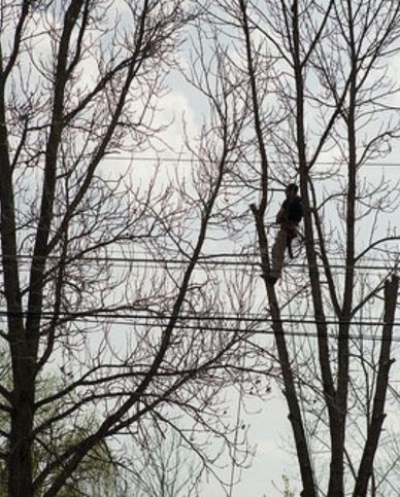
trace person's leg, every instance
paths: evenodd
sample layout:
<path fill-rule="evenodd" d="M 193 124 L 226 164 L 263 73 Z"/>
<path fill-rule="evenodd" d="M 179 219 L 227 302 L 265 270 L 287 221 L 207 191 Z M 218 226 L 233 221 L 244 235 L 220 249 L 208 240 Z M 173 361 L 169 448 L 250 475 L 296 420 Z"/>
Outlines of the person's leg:
<path fill-rule="evenodd" d="M 297 236 L 297 223 L 292 222 L 286 227 L 287 237 L 287 247 L 290 258 L 292 259 L 294 258 L 292 250 L 292 242 Z"/>
<path fill-rule="evenodd" d="M 273 246 L 271 255 L 272 261 L 272 267 L 270 275 L 272 279 L 273 278 L 279 279 L 281 276 L 284 260 L 285 252 L 287 245 L 287 234 L 285 229 L 281 228 L 278 232 Z"/>

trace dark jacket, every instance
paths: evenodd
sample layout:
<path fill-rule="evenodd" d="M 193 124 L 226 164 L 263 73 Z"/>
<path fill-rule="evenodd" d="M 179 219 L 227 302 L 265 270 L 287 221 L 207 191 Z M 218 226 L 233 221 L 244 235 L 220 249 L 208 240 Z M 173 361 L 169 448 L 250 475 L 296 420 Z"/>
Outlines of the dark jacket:
<path fill-rule="evenodd" d="M 302 220 L 303 214 L 301 199 L 298 195 L 295 198 L 287 199 L 283 202 L 281 210 L 283 211 L 283 215 L 280 219 L 279 223 L 291 222 L 298 223 Z"/>

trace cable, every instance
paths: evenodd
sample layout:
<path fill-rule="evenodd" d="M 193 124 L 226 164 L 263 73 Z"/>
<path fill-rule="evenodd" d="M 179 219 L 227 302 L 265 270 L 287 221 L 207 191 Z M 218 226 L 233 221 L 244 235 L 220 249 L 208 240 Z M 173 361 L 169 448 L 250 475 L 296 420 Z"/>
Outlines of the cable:
<path fill-rule="evenodd" d="M 168 324 L 160 322 L 162 319 L 167 320 L 171 319 L 173 315 L 155 316 L 148 316 L 129 314 L 122 315 L 110 313 L 93 313 L 85 315 L 82 313 L 65 313 L 63 317 L 70 317 L 79 322 L 101 324 L 96 318 L 104 318 L 105 323 L 119 325 L 123 324 L 129 326 L 152 328 L 162 328 Z M 209 326 L 185 324 L 176 323 L 173 329 L 189 331 L 232 333 L 242 333 L 248 335 L 275 335 L 278 333 L 271 329 L 245 329 L 237 327 L 219 326 Z M 243 318 L 229 319 L 235 323 L 243 322 L 249 325 L 266 324 L 272 324 L 275 322 L 297 324 L 317 324 L 318 321 L 311 319 L 298 319 L 282 317 L 282 319 L 277 320 L 265 317 L 257 319 Z M 341 324 L 351 324 L 355 326 L 383 326 L 389 324 L 395 327 L 400 326 L 400 322 L 386 323 L 378 321 L 358 321 L 353 322 L 344 322 Z M 346 337 L 355 340 L 360 339 L 377 342 L 387 341 L 383 337 L 370 334 L 357 334 L 351 333 Z M 278 334 L 285 336 L 314 338 L 318 338 L 318 333 L 314 332 L 300 331 L 291 330 L 290 332 L 283 332 Z M 227 319 L 221 317 L 217 318 L 207 317 L 180 316 L 177 321 L 196 321 L 208 319 L 212 321 L 227 321 Z M 35 314 L 25 312 L 19 313 L 12 313 L 5 311 L 0 311 L 0 315 L 5 316 L 13 316 L 24 317 L 35 315 Z M 339 340 L 343 338 L 333 333 L 328 333 L 328 338 Z M 51 319 L 55 317 L 54 313 L 45 313 L 40 317 Z M 327 320 L 323 322 L 328 325 L 336 324 L 340 324 L 340 321 Z M 390 338 L 394 342 L 400 342 L 400 336 Z"/>
<path fill-rule="evenodd" d="M 195 331 L 202 332 L 219 333 L 267 336 L 283 336 L 287 337 L 318 338 L 317 332 L 297 331 L 292 330 L 289 332 L 284 331 L 280 332 L 277 332 L 271 329 L 244 329 L 240 328 L 219 326 L 208 327 L 202 326 L 184 325 L 174 324 L 174 330 Z M 355 334 L 349 333 L 345 338 L 332 333 L 327 333 L 327 339 L 334 340 L 348 339 L 356 341 L 360 340 L 374 342 L 384 342 L 388 341 L 400 343 L 400 336 L 393 336 L 389 339 L 381 336 L 375 336 L 371 334 Z M 163 326 L 159 323 L 154 323 L 135 321 L 133 326 L 138 327 L 144 327 L 148 329 L 153 328 L 160 328 Z M 110 324 L 132 326 L 131 321 L 112 321 L 107 324 Z M 85 319 L 77 319 L 76 321 L 86 322 L 99 324 L 97 320 Z"/>
<path fill-rule="evenodd" d="M 191 262 L 187 259 L 157 258 L 139 257 L 134 256 L 129 257 L 103 256 L 83 256 L 78 258 L 80 262 L 87 262 L 106 263 L 111 262 L 126 265 L 133 263 L 138 266 L 143 265 L 143 267 L 150 264 L 159 265 L 183 265 Z M 256 258 L 257 254 L 212 254 L 214 255 L 200 257 L 198 261 L 198 266 L 242 267 L 260 267 L 262 262 L 248 261 L 225 260 L 231 256 L 232 259 L 239 258 L 248 258 L 252 257 Z M 397 263 L 393 266 L 379 265 L 356 264 L 352 266 L 333 262 L 328 265 L 332 269 L 346 269 L 350 267 L 361 270 L 388 271 L 393 271 L 398 269 Z M 21 255 L 16 256 L 4 256 L 5 259 L 11 258 L 23 261 L 31 261 L 33 256 Z M 306 263 L 302 263 L 290 262 L 290 267 L 305 269 L 310 266 Z M 60 256 L 44 256 L 46 260 L 56 261 L 60 260 Z M 214 261 L 211 258 L 226 258 L 224 260 Z M 368 260 L 382 261 L 382 259 L 373 258 Z M 324 267 L 322 263 L 316 266 L 321 269 Z M 71 262 L 76 259 L 74 257 Z"/>
<path fill-rule="evenodd" d="M 218 161 L 214 161 L 195 158 L 178 157 L 174 158 L 160 157 L 152 157 L 146 156 L 142 157 L 124 156 L 118 156 L 110 155 L 104 157 L 103 160 L 125 161 L 138 162 L 172 163 L 187 163 L 192 164 L 201 162 L 206 163 L 218 163 Z M 400 163 L 384 162 L 375 162 L 371 161 L 361 165 L 361 167 L 396 167 L 400 168 Z M 328 166 L 335 166 L 348 165 L 345 163 L 337 164 L 330 161 L 322 161 L 314 163 L 315 165 Z M 242 163 L 246 164 L 247 162 L 243 160 L 229 160 L 225 163 Z M 281 164 L 281 162 L 274 160 L 269 160 L 269 164 Z M 252 163 L 260 164 L 261 161 L 253 158 Z M 284 192 L 284 189 L 279 190 Z"/>
<path fill-rule="evenodd" d="M 303 316 L 298 318 L 284 315 L 276 321 L 275 318 L 256 315 L 253 317 L 243 317 L 218 315 L 212 316 L 190 315 L 154 314 L 134 313 L 122 313 L 102 311 L 96 310 L 94 313 L 89 310 L 81 312 L 61 311 L 58 314 L 51 311 L 44 311 L 39 313 L 29 312 L 28 311 L 14 312 L 6 310 L 0 310 L 0 316 L 7 317 L 39 317 L 45 319 L 64 318 L 71 318 L 76 319 L 90 317 L 95 318 L 127 319 L 132 320 L 139 319 L 164 320 L 168 321 L 172 320 L 185 321 L 226 321 L 236 323 L 249 323 L 256 324 L 280 322 L 281 323 L 304 324 L 348 325 L 359 326 L 382 326 L 389 324 L 396 327 L 400 325 L 400 321 L 394 321 L 387 324 L 381 320 L 358 320 L 342 321 L 332 317 L 329 317 L 321 321 Z"/>

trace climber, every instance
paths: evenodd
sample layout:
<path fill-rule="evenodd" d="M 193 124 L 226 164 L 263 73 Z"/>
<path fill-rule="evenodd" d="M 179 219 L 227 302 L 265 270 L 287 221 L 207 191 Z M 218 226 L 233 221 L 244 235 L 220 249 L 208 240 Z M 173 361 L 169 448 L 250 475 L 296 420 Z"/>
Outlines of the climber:
<path fill-rule="evenodd" d="M 290 257 L 293 257 L 291 251 L 291 242 L 297 235 L 297 228 L 303 216 L 301 198 L 297 195 L 298 187 L 296 184 L 292 183 L 287 185 L 285 190 L 286 198 L 281 207 L 276 217 L 276 221 L 279 225 L 279 230 L 276 236 L 275 242 L 272 248 L 271 259 L 272 257 L 272 268 L 266 280 L 269 284 L 274 285 L 281 276 L 285 254 L 285 250 L 288 249 Z"/>

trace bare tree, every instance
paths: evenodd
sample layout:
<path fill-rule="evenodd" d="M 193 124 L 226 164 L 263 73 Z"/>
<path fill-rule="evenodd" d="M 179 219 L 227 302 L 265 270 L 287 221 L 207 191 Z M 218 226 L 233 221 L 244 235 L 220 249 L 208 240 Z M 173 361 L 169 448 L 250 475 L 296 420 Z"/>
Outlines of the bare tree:
<path fill-rule="evenodd" d="M 132 461 L 126 468 L 126 480 L 132 482 L 131 488 L 138 497 L 184 497 L 192 495 L 201 495 L 199 475 L 202 473 L 193 461 L 193 453 L 181 445 L 181 441 L 175 433 L 168 430 L 162 434 L 156 427 L 151 438 L 147 432 L 143 438 L 143 445 L 139 449 L 137 456 L 132 455 Z"/>
<path fill-rule="evenodd" d="M 266 319 L 271 319 L 281 371 L 281 385 L 286 398 L 300 472 L 303 496 L 326 495 L 330 497 L 378 495 L 371 477 L 379 457 L 379 442 L 385 417 L 386 398 L 395 389 L 390 383 L 393 329 L 398 296 L 397 255 L 394 249 L 399 237 L 390 224 L 390 216 L 399 205 L 398 181 L 389 182 L 366 169 L 370 160 L 380 160 L 390 152 L 390 145 L 399 133 L 397 98 L 399 89 L 389 73 L 392 58 L 398 53 L 400 14 L 398 2 L 350 1 L 287 1 L 268 2 L 245 0 L 230 2 L 221 0 L 208 7 L 210 23 L 223 27 L 221 36 L 232 39 L 231 50 L 224 63 L 243 76 L 243 91 L 237 95 L 252 108 L 253 117 L 242 137 L 243 164 L 235 169 L 235 179 L 243 199 L 257 180 L 259 185 L 259 197 L 251 205 L 263 276 L 266 280 L 271 267 L 270 252 L 272 238 L 268 229 L 278 207 L 272 194 L 277 185 L 299 180 L 304 212 L 304 259 L 299 262 L 307 277 L 289 264 L 282 286 L 265 285 L 269 304 Z M 371 254 L 379 266 L 371 268 Z"/>
<path fill-rule="evenodd" d="M 219 199 L 231 162 L 237 160 L 236 149 L 246 110 L 228 106 L 222 96 L 216 103 L 213 127 L 204 127 L 197 143 L 191 143 L 193 162 L 184 170 L 163 172 L 159 164 L 154 175 L 138 173 L 138 161 L 119 165 L 106 157 L 118 150 L 134 155 L 154 144 L 157 134 L 157 102 L 164 90 L 164 77 L 177 52 L 185 25 L 195 14 L 189 2 L 150 0 L 126 1 L 90 0 L 1 2 L 0 85 L 0 141 L 1 271 L 2 337 L 10 351 L 5 369 L 11 370 L 12 386 L 2 383 L 0 409 L 9 422 L 9 429 L 1 432 L 1 459 L 6 466 L 9 496 L 58 495 L 88 455 L 103 441 L 124 436 L 138 444 L 138 426 L 167 425 L 178 432 L 182 443 L 194 450 L 204 469 L 215 459 L 208 455 L 204 434 L 212 434 L 222 448 L 231 446 L 231 424 L 228 409 L 219 395 L 226 386 L 241 382 L 255 383 L 254 374 L 265 371 L 249 345 L 246 349 L 249 359 L 247 376 L 238 364 L 244 358 L 240 343 L 252 330 L 244 321 L 253 287 L 232 274 L 218 286 L 203 262 L 209 230 L 218 223 Z M 63 372 L 63 386 L 41 391 L 37 386 L 54 367 Z M 45 444 L 47 433 L 56 432 L 71 443 L 57 447 Z M 100 422 L 83 431 L 87 409 L 96 409 Z M 226 307 L 225 289 L 236 316 L 227 322 L 221 311 Z M 38 444 L 47 454 L 34 468 L 33 453 Z M 138 256 L 148 261 L 143 268 L 138 262 Z M 78 439 L 68 435 L 78 431 L 83 434 Z M 48 406 L 63 405 L 56 413 Z"/>

